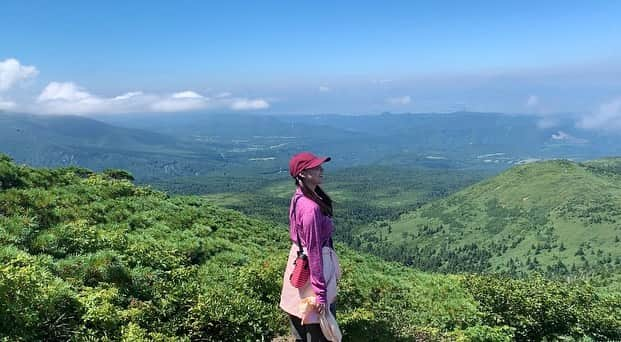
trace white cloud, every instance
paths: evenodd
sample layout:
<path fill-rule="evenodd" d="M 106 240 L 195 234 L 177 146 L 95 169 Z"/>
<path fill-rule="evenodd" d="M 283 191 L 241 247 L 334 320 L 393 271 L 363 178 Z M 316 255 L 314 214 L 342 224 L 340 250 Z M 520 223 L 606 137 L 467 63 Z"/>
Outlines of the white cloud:
<path fill-rule="evenodd" d="M 209 98 L 191 90 L 187 90 L 166 95 L 146 94 L 140 91 L 129 92 L 115 97 L 103 97 L 94 95 L 75 84 L 71 82 L 51 82 L 39 95 L 35 104 L 25 109 L 29 112 L 51 114 L 88 114 L 147 112 L 176 112 L 209 109 L 252 110 L 269 108 L 269 103 L 263 99 L 232 98 L 230 93 L 222 93 L 216 98 Z"/>
<path fill-rule="evenodd" d="M 616 130 L 621 129 L 621 96 L 609 102 L 601 104 L 597 111 L 589 115 L 582 117 L 578 123 L 577 126 L 582 128 L 589 129 Z"/>
<path fill-rule="evenodd" d="M 253 99 L 237 98 L 232 101 L 230 108 L 234 110 L 251 110 L 264 109 L 269 108 L 269 104 L 266 100 L 260 99 Z"/>
<path fill-rule="evenodd" d="M 51 82 L 45 88 L 38 97 L 35 106 L 35 111 L 50 114 L 73 114 L 92 113 L 105 112 L 110 110 L 110 103 L 105 99 L 94 96 L 81 88 L 72 82 Z"/>
<path fill-rule="evenodd" d="M 6 101 L 0 98 L 0 110 L 10 110 L 15 108 L 16 107 L 16 103 L 11 101 Z"/>
<path fill-rule="evenodd" d="M 331 91 L 331 88 L 330 88 L 326 86 L 319 86 L 318 90 L 320 91 L 318 92 L 327 92 Z"/>
<path fill-rule="evenodd" d="M 92 114 L 146 112 L 172 112 L 209 109 L 246 110 L 267 109 L 270 105 L 268 101 L 260 98 L 254 99 L 235 97 L 229 92 L 220 92 L 212 98 L 204 96 L 192 90 L 186 90 L 169 94 L 146 94 L 141 91 L 128 92 L 117 96 L 108 97 L 95 95 L 73 82 L 49 82 L 39 95 L 22 104 L 18 104 L 9 99 L 0 97 L 0 110 L 15 110 L 38 114 Z M 7 90 L 20 81 L 37 76 L 38 70 L 33 66 L 23 66 L 17 59 L 8 59 L 0 62 L 0 92 Z"/>
<path fill-rule="evenodd" d="M 562 131 L 558 131 L 556 134 L 552 134 L 551 138 L 554 140 L 577 144 L 584 144 L 588 142 L 588 140 L 580 138 L 575 137 L 567 133 Z"/>
<path fill-rule="evenodd" d="M 534 107 L 538 105 L 539 104 L 539 100 L 538 96 L 534 95 L 530 95 L 527 100 L 526 102 L 526 106 L 529 107 Z"/>
<path fill-rule="evenodd" d="M 46 87 L 39 96 L 37 100 L 39 102 L 50 101 L 55 100 L 78 101 L 93 98 L 91 94 L 82 90 L 72 82 L 65 82 L 61 83 L 57 82 L 52 82 L 46 86 Z"/>
<path fill-rule="evenodd" d="M 411 103 L 411 97 L 409 96 L 402 96 L 400 97 L 393 97 L 386 99 L 386 102 L 392 105 L 405 105 Z"/>
<path fill-rule="evenodd" d="M 192 91 L 183 91 L 185 92 L 176 93 L 169 97 L 163 98 L 157 101 L 150 106 L 151 111 L 162 111 L 166 112 L 187 111 L 191 110 L 227 108 L 231 110 L 241 111 L 242 110 L 253 110 L 269 108 L 269 104 L 266 100 L 262 99 L 232 98 L 230 93 L 219 94 L 213 99 L 200 95 Z"/>
<path fill-rule="evenodd" d="M 0 62 L 0 91 L 5 91 L 12 87 L 15 83 L 32 77 L 36 77 L 39 71 L 33 66 L 25 66 L 21 65 L 19 61 L 15 59 L 11 58 Z"/>
<path fill-rule="evenodd" d="M 173 94 L 169 96 L 161 96 L 145 94 L 140 91 L 130 92 L 110 98 L 93 95 L 72 82 L 50 82 L 37 98 L 36 104 L 26 110 L 32 112 L 50 114 L 79 114 L 102 113 L 123 113 L 157 111 L 180 111 L 204 108 L 206 99 L 194 92 L 188 91 Z"/>
<path fill-rule="evenodd" d="M 180 93 L 176 93 L 169 97 L 163 98 L 151 104 L 150 111 L 171 112 L 188 111 L 193 110 L 206 109 L 209 104 L 209 99 L 201 96 L 199 97 L 179 95 Z M 183 92 L 187 95 L 188 92 Z M 193 93 L 197 95 L 199 94 Z"/>
<path fill-rule="evenodd" d="M 172 98 L 177 99 L 200 99 L 204 98 L 203 96 L 193 91 L 184 91 L 182 92 L 174 93 L 172 96 Z"/>
<path fill-rule="evenodd" d="M 210 99 L 190 90 L 185 90 L 187 91 L 178 92 L 166 97 L 161 98 L 150 105 L 151 111 L 172 112 L 206 109 L 210 104 Z"/>
<path fill-rule="evenodd" d="M 139 91 L 135 92 L 129 92 L 125 94 L 118 96 L 117 96 L 112 99 L 118 101 L 127 100 L 131 98 L 143 95 L 143 92 Z"/>
<path fill-rule="evenodd" d="M 570 135 L 562 131 L 558 131 L 556 134 L 552 134 L 551 138 L 555 140 L 567 140 L 572 138 Z"/>

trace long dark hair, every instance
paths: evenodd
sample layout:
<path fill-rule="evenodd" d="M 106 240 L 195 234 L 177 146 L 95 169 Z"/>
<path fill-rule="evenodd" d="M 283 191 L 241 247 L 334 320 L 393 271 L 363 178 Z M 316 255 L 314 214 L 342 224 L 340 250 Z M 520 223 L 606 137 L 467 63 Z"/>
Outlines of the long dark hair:
<path fill-rule="evenodd" d="M 308 198 L 315 202 L 320 208 L 322 214 L 329 217 L 333 217 L 333 212 L 332 199 L 325 193 L 321 187 L 317 185 L 314 191 L 307 186 L 300 177 L 295 177 L 295 184 L 300 187 L 303 194 Z"/>

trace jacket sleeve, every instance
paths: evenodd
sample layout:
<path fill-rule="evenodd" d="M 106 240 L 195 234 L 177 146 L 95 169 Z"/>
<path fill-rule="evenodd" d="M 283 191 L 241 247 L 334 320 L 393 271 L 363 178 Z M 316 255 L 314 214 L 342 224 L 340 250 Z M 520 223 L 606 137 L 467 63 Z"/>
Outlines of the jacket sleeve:
<path fill-rule="evenodd" d="M 318 207 L 315 208 L 307 210 L 303 215 L 302 222 L 310 268 L 310 279 L 312 288 L 317 298 L 317 302 L 325 304 L 327 301 L 327 287 L 323 271 L 322 239 L 323 233 L 322 228 L 323 217 Z"/>

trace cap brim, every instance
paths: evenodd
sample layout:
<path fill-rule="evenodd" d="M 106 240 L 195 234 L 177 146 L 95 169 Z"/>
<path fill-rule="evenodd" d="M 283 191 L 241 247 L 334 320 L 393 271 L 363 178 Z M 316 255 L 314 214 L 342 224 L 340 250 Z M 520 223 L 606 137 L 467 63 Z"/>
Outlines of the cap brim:
<path fill-rule="evenodd" d="M 310 162 L 306 168 L 307 169 L 316 167 L 321 165 L 322 164 L 331 160 L 331 157 L 319 157 L 315 159 L 314 159 Z"/>

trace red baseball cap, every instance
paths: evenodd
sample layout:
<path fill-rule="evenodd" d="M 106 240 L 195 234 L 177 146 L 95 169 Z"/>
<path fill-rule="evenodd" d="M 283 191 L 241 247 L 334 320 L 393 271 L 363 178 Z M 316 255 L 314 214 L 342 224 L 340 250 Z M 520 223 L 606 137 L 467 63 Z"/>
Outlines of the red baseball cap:
<path fill-rule="evenodd" d="M 301 172 L 304 170 L 313 168 L 331 160 L 331 157 L 319 157 L 309 152 L 302 152 L 293 156 L 290 161 L 289 164 L 290 175 L 295 178 Z"/>

